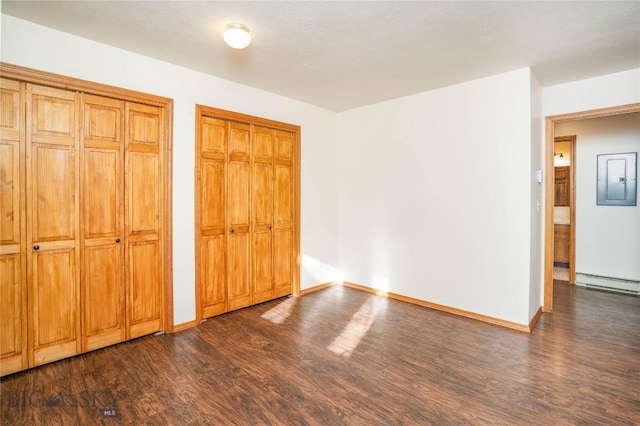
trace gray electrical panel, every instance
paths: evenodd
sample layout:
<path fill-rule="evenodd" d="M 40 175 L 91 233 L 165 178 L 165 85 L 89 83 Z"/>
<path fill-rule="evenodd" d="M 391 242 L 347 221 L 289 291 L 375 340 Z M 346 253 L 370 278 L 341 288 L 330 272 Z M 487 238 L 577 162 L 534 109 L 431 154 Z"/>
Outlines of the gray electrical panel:
<path fill-rule="evenodd" d="M 597 156 L 597 205 L 622 206 L 636 206 L 637 192 L 637 153 L 619 153 L 615 154 L 602 154 Z"/>

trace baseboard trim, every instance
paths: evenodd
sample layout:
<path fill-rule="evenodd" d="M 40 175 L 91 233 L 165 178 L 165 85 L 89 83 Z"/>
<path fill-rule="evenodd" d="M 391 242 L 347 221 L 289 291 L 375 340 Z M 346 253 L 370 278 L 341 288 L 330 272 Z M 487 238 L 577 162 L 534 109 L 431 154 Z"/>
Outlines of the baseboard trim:
<path fill-rule="evenodd" d="M 175 332 L 179 332 L 196 326 L 200 323 L 196 320 L 192 320 L 187 322 L 175 325 L 174 326 L 171 332 L 173 333 Z"/>
<path fill-rule="evenodd" d="M 529 334 L 533 329 L 537 323 L 543 312 L 543 308 L 541 305 L 537 310 L 530 322 L 529 325 L 528 330 Z"/>
<path fill-rule="evenodd" d="M 542 312 L 541 307 L 532 320 L 530 324 L 521 324 L 467 311 L 435 303 L 390 292 L 384 291 L 361 285 L 348 282 L 334 282 L 322 284 L 305 290 L 302 294 L 307 294 L 324 289 L 333 285 L 340 285 L 357 290 L 375 294 L 412 304 L 476 320 L 523 332 L 530 333 Z"/>
<path fill-rule="evenodd" d="M 528 325 L 521 324 L 463 310 L 427 301 L 377 289 L 349 282 L 334 281 L 335 282 L 322 283 L 300 291 L 298 297 L 317 292 L 336 285 L 340 285 L 360 291 L 375 294 L 408 303 L 464 317 L 496 325 L 528 333 L 532 331 L 543 312 L 542 307 L 539 307 Z M 179 332 L 197 326 L 199 321 L 194 320 L 179 324 L 174 325 L 172 332 Z"/>
<path fill-rule="evenodd" d="M 327 282 L 329 283 L 324 283 L 302 290 L 299 292 L 299 296 L 301 296 L 316 292 L 327 288 L 337 284 L 340 284 L 340 282 Z"/>

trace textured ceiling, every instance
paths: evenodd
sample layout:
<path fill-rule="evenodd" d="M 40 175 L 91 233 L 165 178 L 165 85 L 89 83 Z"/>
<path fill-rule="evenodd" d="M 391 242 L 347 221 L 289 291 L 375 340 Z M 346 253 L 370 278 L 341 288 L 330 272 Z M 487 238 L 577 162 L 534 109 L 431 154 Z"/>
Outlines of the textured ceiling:
<path fill-rule="evenodd" d="M 529 66 L 543 86 L 640 67 L 640 2 L 590 1 L 552 2 L 314 1 L 213 2 L 209 1 L 16 1 L 2 0 L 2 13 L 83 37 L 337 111 L 343 110 Z M 222 30 L 228 22 L 243 22 L 251 28 L 254 40 L 246 50 L 238 51 L 229 48 L 222 42 Z"/>

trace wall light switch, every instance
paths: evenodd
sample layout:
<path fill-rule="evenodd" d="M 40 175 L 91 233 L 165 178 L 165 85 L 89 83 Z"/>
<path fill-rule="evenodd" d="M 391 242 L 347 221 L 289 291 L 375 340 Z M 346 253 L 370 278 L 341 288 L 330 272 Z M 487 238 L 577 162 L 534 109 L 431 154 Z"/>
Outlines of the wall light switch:
<path fill-rule="evenodd" d="M 536 179 L 537 183 L 542 183 L 543 181 L 543 174 L 542 170 L 537 170 L 536 173 Z"/>

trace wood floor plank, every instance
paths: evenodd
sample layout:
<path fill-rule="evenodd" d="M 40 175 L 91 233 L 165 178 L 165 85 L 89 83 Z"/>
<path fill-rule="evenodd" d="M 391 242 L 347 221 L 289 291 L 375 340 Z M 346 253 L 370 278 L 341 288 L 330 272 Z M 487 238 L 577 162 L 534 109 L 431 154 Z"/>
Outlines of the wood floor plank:
<path fill-rule="evenodd" d="M 342 287 L 332 287 L 297 298 L 285 298 L 215 317 L 194 328 L 173 334 L 145 337 L 1 378 L 1 424 L 85 425 L 98 424 L 235 425 L 288 425 L 559 424 L 640 424 L 640 298 L 583 289 L 557 281 L 554 286 L 555 313 L 543 315 L 531 335 Z M 117 417 L 103 417 L 102 410 L 117 409 Z"/>

